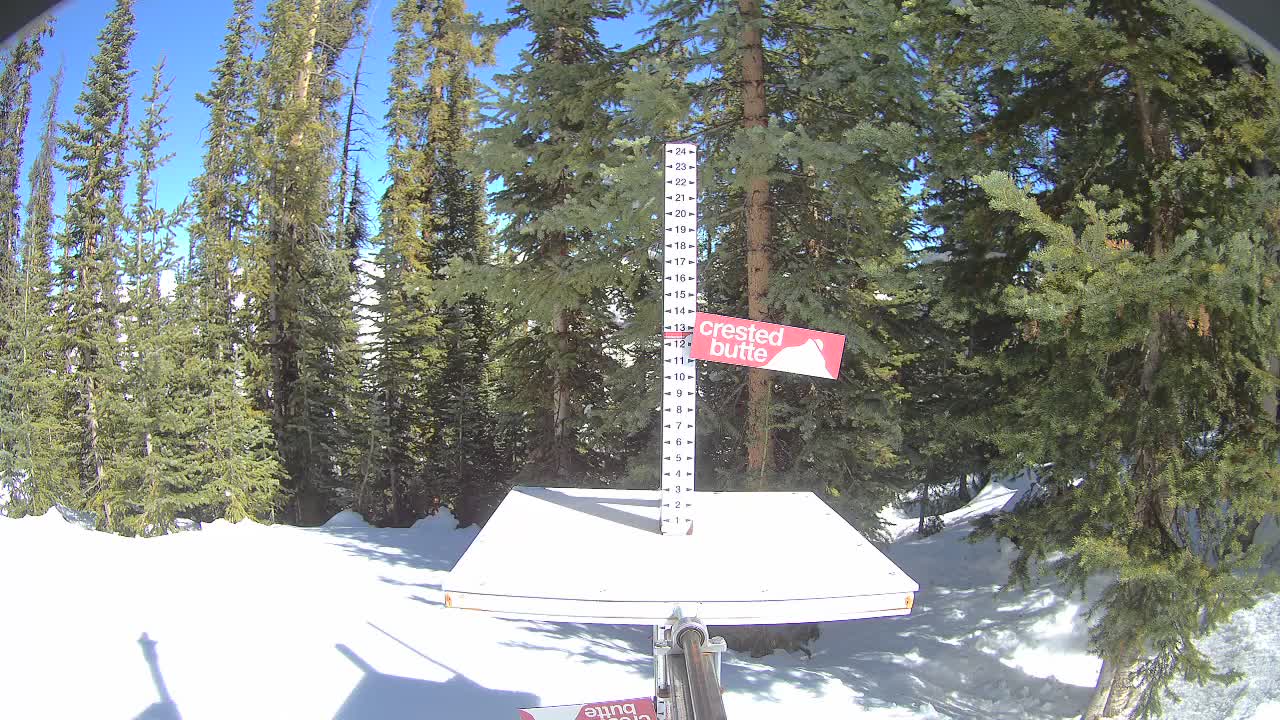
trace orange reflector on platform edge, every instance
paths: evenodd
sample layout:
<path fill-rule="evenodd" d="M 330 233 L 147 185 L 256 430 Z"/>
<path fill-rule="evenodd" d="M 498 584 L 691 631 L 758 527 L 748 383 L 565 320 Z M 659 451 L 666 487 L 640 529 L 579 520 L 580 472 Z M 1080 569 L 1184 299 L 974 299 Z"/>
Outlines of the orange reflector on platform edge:
<path fill-rule="evenodd" d="M 444 604 L 446 608 L 453 607 L 452 602 L 452 598 L 450 593 L 445 593 L 444 598 Z"/>
<path fill-rule="evenodd" d="M 905 607 L 908 611 L 913 608 L 914 600 L 914 594 L 908 594 L 905 598 Z"/>

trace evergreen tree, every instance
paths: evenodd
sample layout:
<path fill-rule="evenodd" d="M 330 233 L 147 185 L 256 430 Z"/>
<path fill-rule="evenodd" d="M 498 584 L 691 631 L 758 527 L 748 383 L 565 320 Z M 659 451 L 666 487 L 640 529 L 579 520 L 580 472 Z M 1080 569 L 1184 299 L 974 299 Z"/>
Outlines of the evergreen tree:
<path fill-rule="evenodd" d="M 971 65 L 957 76 L 976 79 L 958 93 L 981 92 L 997 147 L 1019 148 L 1016 159 L 977 178 L 1004 233 L 1026 261 L 992 282 L 1002 306 L 979 325 L 976 345 L 1008 395 L 987 414 L 988 436 L 1008 463 L 1046 465 L 1040 490 L 985 529 L 1019 544 L 1012 580 L 1024 581 L 1043 563 L 1081 589 L 1091 576 L 1111 578 L 1094 606 L 1091 642 L 1105 664 L 1085 718 L 1158 715 L 1161 690 L 1174 675 L 1198 681 L 1222 678 L 1195 646 L 1195 640 L 1240 607 L 1250 606 L 1269 583 L 1254 571 L 1264 550 L 1249 537 L 1261 516 L 1276 511 L 1280 496 L 1275 423 L 1264 405 L 1276 385 L 1266 366 L 1276 347 L 1274 231 L 1265 209 L 1276 204 L 1275 186 L 1257 171 L 1274 161 L 1280 108 L 1263 60 L 1215 23 L 1182 2 L 1008 2 L 967 3 L 960 55 Z M 964 243 L 979 243 L 969 220 L 954 212 L 944 216 Z"/>
<path fill-rule="evenodd" d="M 1029 255 L 1035 248 L 1035 237 L 1018 231 L 1015 218 L 993 210 L 985 193 L 972 177 L 1015 167 L 1027 180 L 1052 167 L 1033 159 L 1052 135 L 1049 127 L 1024 125 L 1027 114 L 1041 112 L 1038 103 L 1053 103 L 1042 111 L 1060 118 L 1078 114 L 1073 99 L 1060 94 L 1053 79 L 1042 86 L 1020 87 L 1021 78 L 975 29 L 966 12 L 943 0 L 922 4 L 913 16 L 912 45 L 921 65 L 921 86 L 928 105 L 921 110 L 924 150 L 917 164 L 924 179 L 919 197 L 922 221 L 915 232 L 912 274 L 925 306 L 911 348 L 915 356 L 903 374 L 911 400 L 906 406 L 909 472 L 914 480 L 937 484 L 974 472 L 987 473 L 998 454 L 989 437 L 990 411 L 1008 400 L 1011 389 L 983 359 L 1019 330 L 1020 322 L 1000 300 L 1006 288 L 1035 282 Z M 1007 22 L 997 31 L 1002 39 L 1011 33 Z M 1002 6 L 1011 13 L 1020 12 L 1016 4 Z"/>
<path fill-rule="evenodd" d="M 878 527 L 875 513 L 900 485 L 900 404 L 904 396 L 899 370 L 910 348 L 906 343 L 917 311 L 916 290 L 902 272 L 910 215 L 904 196 L 913 177 L 908 164 L 919 151 L 915 124 L 919 101 L 916 70 L 906 52 L 910 18 L 895 3 L 863 0 L 855 3 L 810 2 L 725 5 L 662 5 L 651 51 L 667 71 L 697 79 L 686 84 L 691 120 L 680 130 L 699 141 L 703 170 L 700 186 L 701 224 L 709 243 L 699 270 L 706 310 L 837 332 L 847 337 L 844 361 L 836 382 L 766 372 L 767 384 L 739 369 L 707 364 L 700 368 L 699 478 L 712 486 L 808 488 L 821 494 L 864 531 Z"/>
<path fill-rule="evenodd" d="M 255 201 L 255 181 L 250 141 L 253 130 L 252 0 L 235 0 L 222 46 L 223 54 L 214 68 L 214 80 L 209 91 L 196 97 L 210 112 L 201 174 L 193 181 L 194 221 L 190 229 L 191 272 L 199 276 L 201 297 L 198 305 L 207 346 L 202 353 L 212 361 L 230 359 L 234 346 L 247 353 L 243 339 L 247 331 L 236 320 L 236 297 L 245 290 L 243 272 L 247 268 Z"/>
<path fill-rule="evenodd" d="M 43 53 L 42 37 L 51 32 L 52 24 L 46 24 L 27 34 L 5 52 L 0 69 L 0 131 L 4 132 L 0 140 L 0 174 L 5 180 L 0 188 L 0 299 L 7 301 L 11 299 L 17 283 L 18 251 L 20 198 L 19 191 L 23 151 L 23 139 L 30 111 L 31 91 L 31 77 L 40 70 L 40 60 Z M 4 335 L 0 333 L 0 343 L 4 342 Z"/>
<path fill-rule="evenodd" d="M 32 76 L 40 70 L 40 62 L 44 52 L 43 41 L 53 34 L 52 20 L 45 20 L 24 34 L 19 41 L 6 51 L 0 70 L 0 178 L 4 178 L 0 185 L 0 302 L 7 303 L 13 300 L 18 281 L 16 270 L 19 262 L 18 243 L 20 232 L 19 216 L 21 207 L 19 187 L 23 157 L 23 142 L 30 112 Z M 0 348 L 4 344 L 6 335 L 0 328 Z"/>
<path fill-rule="evenodd" d="M 257 257 L 251 245 L 259 187 L 252 156 L 253 110 L 252 1 L 236 0 L 210 90 L 197 98 L 211 111 L 202 174 L 193 181 L 195 222 L 191 226 L 191 262 L 177 280 L 174 299 L 164 305 L 175 339 L 173 426 L 186 425 L 182 450 L 188 465 L 171 477 L 177 485 L 156 507 L 154 525 L 165 530 L 179 509 L 210 519 L 273 518 L 283 473 L 268 415 L 255 406 L 255 394 L 267 386 L 262 373 L 263 360 L 251 341 L 255 329 L 248 277 Z"/>
<path fill-rule="evenodd" d="M 30 112 L 32 76 L 39 71 L 44 39 L 52 33 L 52 21 L 44 21 L 28 32 L 0 58 L 0 356 L 7 356 L 0 363 L 0 407 L 15 410 L 25 389 L 17 386 L 21 382 L 30 382 L 30 378 L 20 378 L 23 368 L 19 367 L 23 353 L 30 349 L 26 345 L 12 353 L 8 352 L 9 343 L 19 341 L 14 336 L 27 334 L 21 323 L 27 319 L 22 303 L 30 298 L 23 296 L 28 288 L 20 266 L 22 261 L 19 185 L 23 156 L 23 143 Z M 17 486 L 19 469 L 13 463 L 13 458 L 23 451 L 17 446 L 23 442 L 24 432 L 19 424 L 9 424 L 17 418 L 12 416 L 0 421 L 0 478 L 0 482 Z"/>
<path fill-rule="evenodd" d="M 903 275 L 904 249 L 910 230 L 907 188 L 915 178 L 909 163 L 919 153 L 917 120 L 919 107 L 915 70 L 906 52 L 908 20 L 894 2 L 867 0 L 857 3 L 780 2 L 773 6 L 765 32 L 767 66 L 777 81 L 772 101 L 777 107 L 765 136 L 741 146 L 744 153 L 757 141 L 768 149 L 773 224 L 768 245 L 772 255 L 767 308 L 781 322 L 839 333 L 847 338 L 839 380 L 827 381 L 775 373 L 770 376 L 769 427 L 771 483 L 817 491 L 859 527 L 873 531 L 878 523 L 874 508 L 883 507 L 897 489 L 901 442 L 902 365 L 911 349 L 907 342 L 917 322 L 916 290 Z M 749 163 L 745 154 L 736 157 L 739 166 Z M 748 310 L 752 297 L 748 276 Z"/>
<path fill-rule="evenodd" d="M 627 223 L 608 186 L 610 169 L 625 166 L 634 154 L 622 144 L 633 139 L 619 134 L 611 116 L 621 100 L 617 82 L 625 67 L 623 57 L 600 42 L 596 23 L 625 15 L 623 4 L 586 0 L 553 5 L 513 3 L 510 26 L 532 32 L 532 41 L 515 72 L 497 77 L 501 91 L 494 125 L 484 131 L 484 163 L 503 186 L 493 197 L 495 212 L 506 218 L 497 240 L 505 256 L 485 277 L 504 341 L 499 351 L 505 371 L 523 379 L 508 400 L 525 419 L 530 434 L 524 441 L 523 476 L 535 482 L 580 482 L 611 468 L 614 461 L 596 445 L 609 403 L 604 379 L 616 370 L 619 360 L 604 351 L 617 329 L 616 308 L 624 312 L 633 300 L 625 293 L 638 285 L 637 275 L 653 269 L 648 260 L 628 263 L 625 257 L 636 249 L 617 225 Z"/>
<path fill-rule="evenodd" d="M 700 487 L 813 489 L 865 532 L 878 530 L 877 512 L 901 485 L 900 368 L 907 356 L 903 345 L 915 313 L 915 293 L 902 272 L 910 215 L 904 196 L 912 178 L 907 164 L 918 151 L 914 121 L 919 88 L 905 52 L 907 37 L 903 9 L 891 2 L 862 0 L 858 2 L 668 3 L 660 6 L 650 53 L 660 71 L 690 78 L 683 89 L 691 112 L 677 133 L 698 141 L 703 169 L 699 181 L 700 226 L 708 239 L 699 268 L 704 310 L 836 332 L 848 338 L 838 381 L 703 364 L 699 367 L 698 470 Z M 812 625 L 781 628 L 721 628 L 732 648 L 759 653 L 803 644 L 818 634 Z M 682 92 L 659 87 L 647 91 L 676 103 Z M 643 96 L 630 101 L 639 107 L 661 104 Z"/>
<path fill-rule="evenodd" d="M 120 527 L 145 531 L 156 522 L 154 503 L 171 470 L 182 467 L 160 436 L 160 418 L 171 391 L 171 358 L 163 339 L 161 282 L 164 271 L 171 271 L 172 232 L 182 218 L 156 207 L 153 195 L 156 190 L 154 174 L 171 157 L 160 153 L 160 146 L 169 135 L 165 130 L 168 87 L 162 59 L 153 69 L 151 87 L 143 97 L 145 113 L 133 137 L 137 155 L 131 166 L 135 195 L 126 224 L 128 241 L 122 248 L 125 304 L 121 308 L 123 374 L 103 407 L 110 414 L 119 418 L 123 438 L 108 461 L 112 505 L 118 508 L 116 519 Z"/>
<path fill-rule="evenodd" d="M 489 263 L 490 250 L 482 174 L 476 167 L 475 127 L 476 123 L 475 92 L 470 67 L 492 61 L 492 41 L 475 44 L 476 19 L 465 12 L 462 0 L 441 0 L 434 13 L 432 38 L 433 54 L 426 73 L 426 91 L 432 100 L 427 114 L 427 142 L 432 181 L 428 203 L 434 224 L 431 252 L 431 270 L 435 284 L 447 280 L 450 263 Z M 489 364 L 494 327 L 492 313 L 481 295 L 470 293 L 451 301 L 443 300 L 437 305 L 442 366 L 430 409 L 436 425 L 429 454 L 431 476 L 438 479 L 439 493 L 463 525 L 486 518 L 506 492 L 507 465 L 498 462 L 492 427 L 495 421 Z"/>
<path fill-rule="evenodd" d="M 335 153 L 338 119 L 334 106 L 342 94 L 336 63 L 362 23 L 367 1 L 278 0 L 269 6 L 264 31 L 266 42 L 257 91 L 259 125 L 254 156 L 263 176 L 259 227 L 261 250 L 249 271 L 257 328 L 255 344 L 270 361 L 270 380 L 266 397 L 272 416 L 273 431 L 288 474 L 286 518 L 304 524 L 320 523 L 348 500 L 344 489 L 354 481 L 353 469 L 346 461 L 354 439 L 344 424 L 353 401 L 358 369 L 352 299 L 353 282 L 346 257 L 339 251 L 330 220 L 336 215 L 329 183 L 337 172 Z"/>
<path fill-rule="evenodd" d="M 336 261 L 343 263 L 333 274 L 330 305 L 334 308 L 338 343 L 333 362 L 334 390 L 334 414 L 338 439 L 338 469 L 326 513 L 355 505 L 355 487 L 360 480 L 365 453 L 360 443 L 369 435 L 368 395 L 364 386 L 365 376 L 364 349 L 360 335 L 359 322 L 363 313 L 362 295 L 364 291 L 359 264 L 361 249 L 368 246 L 367 187 L 362 186 L 358 160 L 353 164 L 352 153 L 360 151 L 360 144 L 355 140 L 356 134 L 364 132 L 356 123 L 362 69 L 373 24 L 364 17 L 362 7 L 351 6 L 356 13 L 351 29 L 352 35 L 363 27 L 363 38 L 349 88 L 339 161 L 333 249 Z"/>
<path fill-rule="evenodd" d="M 99 521 L 111 528 L 113 522 L 105 464 L 107 454 L 100 407 L 106 393 L 115 386 L 118 369 L 118 348 L 120 228 L 123 220 L 123 183 L 129 169 L 124 162 L 130 77 L 128 54 L 134 38 L 132 0 L 118 0 L 108 17 L 72 120 L 61 125 L 60 143 L 63 159 L 59 167 L 65 173 L 70 189 L 60 242 L 59 333 L 66 336 L 66 365 L 74 371 L 67 413 L 80 426 L 78 483 L 86 506 L 99 514 Z"/>
<path fill-rule="evenodd" d="M 432 434 L 427 388 L 434 383 L 438 371 L 437 320 L 430 312 L 431 297 L 429 251 L 431 223 L 424 198 L 431 179 L 425 138 L 429 97 L 421 87 L 431 52 L 429 37 L 433 13 L 426 3 L 402 0 L 391 10 L 396 40 L 392 51 L 386 130 L 388 137 L 388 186 L 379 203 L 380 226 L 373 289 L 376 300 L 372 320 L 376 330 L 369 432 L 368 455 L 358 505 L 371 520 L 402 525 L 427 512 L 431 495 L 426 487 L 426 446 Z"/>
<path fill-rule="evenodd" d="M 53 332 L 54 298 L 53 294 L 54 156 L 57 143 L 56 115 L 63 75 L 61 66 L 52 80 L 42 116 L 43 126 L 40 149 L 28 173 L 29 196 L 20 244 L 22 262 L 17 272 L 16 296 L 3 317 L 14 330 L 0 354 L 0 373 L 7 399 L 0 411 L 0 436 L 8 441 L 0 449 L 0 494 L 7 498 L 7 507 L 0 507 L 0 511 L 13 516 L 41 514 L 57 502 L 70 503 L 79 495 L 75 483 L 75 462 L 69 453 L 74 444 L 75 430 L 60 414 L 63 395 L 68 390 L 60 335 Z"/>
<path fill-rule="evenodd" d="M 161 63 L 156 66 L 150 91 L 143 97 L 147 109 L 136 133 L 133 181 L 135 194 L 128 221 L 130 239 L 124 254 L 127 305 L 123 309 L 123 371 L 120 390 L 111 397 L 128 399 L 107 405 L 125 433 L 109 468 L 120 530 L 150 535 L 171 531 L 180 514 L 202 520 L 268 516 L 278 464 L 253 443 L 245 441 L 235 414 L 248 404 L 242 393 L 225 385 L 239 375 L 231 357 L 215 362 L 201 351 L 203 329 L 194 320 L 188 282 L 179 301 L 163 296 L 162 283 L 177 270 L 172 255 L 174 230 L 186 220 L 186 204 L 172 211 L 155 207 L 155 173 L 169 158 L 158 150 L 168 134 L 165 130 L 168 87 Z M 225 472 L 229 443 L 236 457 L 229 461 L 237 465 L 260 464 L 231 473 Z M 208 401 L 213 392 L 225 392 L 228 408 Z M 256 474 L 268 479 L 267 484 L 249 476 Z M 264 422 L 251 430 L 267 431 Z"/>
<path fill-rule="evenodd" d="M 356 124 L 357 114 L 364 114 L 359 105 L 359 93 L 361 86 L 361 74 L 370 36 L 372 32 L 372 21 L 366 23 L 358 58 L 353 74 L 346 113 L 342 144 L 337 204 L 338 211 L 336 227 L 340 233 L 344 233 L 348 223 L 346 214 L 350 207 L 358 182 L 358 161 L 354 179 L 351 166 L 353 150 L 359 152 L 359 147 L 354 137 L 363 130 Z M 352 272 L 355 272 L 354 264 L 358 255 L 352 255 Z"/>
<path fill-rule="evenodd" d="M 340 228 L 340 247 L 349 259 L 349 269 L 354 277 L 358 277 L 358 268 L 361 252 L 369 247 L 371 240 L 369 230 L 368 203 L 369 189 L 367 183 L 363 180 L 359 163 L 357 162 L 352 173 L 351 186 Z"/>
<path fill-rule="evenodd" d="M 204 276 L 194 273 L 179 273 L 173 298 L 163 304 L 163 322 L 168 331 L 171 365 L 171 397 L 160 420 L 183 466 L 171 468 L 162 491 L 140 503 L 151 516 L 143 526 L 153 532 L 167 532 L 179 514 L 205 521 L 221 518 L 234 522 L 247 518 L 273 521 L 285 475 L 272 432 L 269 415 L 254 406 L 249 391 L 249 379 L 254 371 L 250 353 L 239 344 L 232 344 L 224 357 L 210 357 L 202 335 L 210 328 L 186 310 L 203 302 Z"/>
<path fill-rule="evenodd" d="M 393 9 L 396 37 L 388 102 L 389 186 L 380 204 L 381 225 L 376 280 L 374 394 L 370 445 L 370 489 L 363 494 L 367 511 L 390 522 L 402 525 L 443 505 L 458 506 L 460 497 L 492 496 L 496 470 L 487 371 L 490 324 L 488 309 L 478 297 L 461 292 L 448 299 L 438 293 L 452 261 L 480 262 L 488 257 L 482 183 L 474 165 L 474 93 L 470 67 L 491 60 L 492 42 L 475 40 L 479 25 L 458 0 L 430 3 L 401 2 Z"/>
<path fill-rule="evenodd" d="M 772 256 L 771 238 L 773 223 L 768 172 L 772 168 L 767 164 L 760 163 L 740 168 L 746 171 L 743 184 L 747 314 L 749 320 L 766 321 L 770 320 L 769 296 Z M 750 156 L 768 158 L 768 151 L 759 145 L 768 126 L 763 31 L 763 18 L 760 0 L 738 0 L 740 87 L 741 124 L 746 142 L 758 145 L 751 149 Z M 751 367 L 747 372 L 746 414 L 744 426 L 744 437 L 747 453 L 746 488 L 764 490 L 767 476 L 776 459 L 771 444 L 772 379 L 766 370 Z"/>

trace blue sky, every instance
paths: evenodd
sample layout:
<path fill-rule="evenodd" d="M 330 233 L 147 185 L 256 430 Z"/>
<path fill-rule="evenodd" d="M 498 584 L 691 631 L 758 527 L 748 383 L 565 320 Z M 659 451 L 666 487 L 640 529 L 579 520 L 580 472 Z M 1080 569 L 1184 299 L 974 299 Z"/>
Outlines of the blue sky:
<path fill-rule="evenodd" d="M 160 206 L 173 207 L 189 194 L 190 180 L 200 173 L 207 110 L 195 100 L 195 94 L 208 90 L 233 0 L 136 0 L 135 7 L 137 37 L 130 56 L 134 75 L 131 117 L 135 122 L 143 115 L 141 96 L 149 89 L 152 66 L 163 57 L 171 84 L 168 131 L 172 134 L 164 150 L 175 155 L 156 177 Z M 38 152 L 40 113 L 59 62 L 65 63 L 66 74 L 59 107 L 59 120 L 70 120 L 101 29 L 115 0 L 66 0 L 55 9 L 56 33 L 47 46 L 43 70 L 34 81 L 32 118 L 27 131 L 25 159 L 28 165 Z M 396 0 L 370 0 L 374 25 L 362 74 L 361 103 L 368 116 L 363 122 L 369 138 L 360 160 L 363 176 L 371 182 L 375 196 L 381 192 L 385 170 L 385 142 L 382 131 L 390 53 L 394 42 L 390 12 Z M 477 76 L 486 83 L 496 73 L 507 72 L 517 64 L 528 34 L 520 31 L 505 38 L 498 44 L 496 65 L 477 70 Z M 629 45 L 649 20 L 641 11 L 626 20 L 611 22 L 601 27 L 602 36 L 609 44 Z M 506 17 L 507 0 L 472 0 L 467 7 L 488 22 Z M 66 195 L 65 184 L 59 179 L 55 209 L 61 214 Z M 343 61 L 348 73 L 353 69 L 359 48 L 349 51 Z M 268 0 L 257 0 L 259 22 Z M 25 168 L 22 179 L 25 193 Z"/>

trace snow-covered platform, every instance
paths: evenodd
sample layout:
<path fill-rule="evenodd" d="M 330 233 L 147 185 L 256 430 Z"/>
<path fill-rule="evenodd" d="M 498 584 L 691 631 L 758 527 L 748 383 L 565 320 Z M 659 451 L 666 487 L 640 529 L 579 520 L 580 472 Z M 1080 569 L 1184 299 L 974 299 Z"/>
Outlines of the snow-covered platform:
<path fill-rule="evenodd" d="M 693 493 L 694 531 L 685 537 L 658 533 L 658 492 L 517 487 L 508 496 L 444 582 L 447 606 L 514 618 L 591 623 L 661 625 L 674 616 L 695 617 L 708 624 L 765 624 L 828 621 L 909 614 L 918 585 L 811 492 Z"/>

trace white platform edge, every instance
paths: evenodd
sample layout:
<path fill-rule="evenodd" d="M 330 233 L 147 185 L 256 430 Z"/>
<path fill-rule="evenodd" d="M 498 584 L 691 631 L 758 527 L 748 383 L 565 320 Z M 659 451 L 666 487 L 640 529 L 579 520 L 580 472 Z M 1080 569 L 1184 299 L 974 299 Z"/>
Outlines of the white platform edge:
<path fill-rule="evenodd" d="M 639 625 L 657 625 L 669 622 L 672 617 L 696 617 L 708 624 L 776 624 L 837 621 L 908 615 L 914 602 L 914 592 L 852 597 L 769 601 L 699 602 L 694 603 L 670 602 L 602 601 L 516 597 L 453 591 L 446 588 L 445 607 L 477 611 L 509 619 L 604 624 Z"/>

